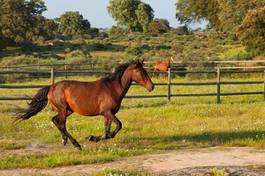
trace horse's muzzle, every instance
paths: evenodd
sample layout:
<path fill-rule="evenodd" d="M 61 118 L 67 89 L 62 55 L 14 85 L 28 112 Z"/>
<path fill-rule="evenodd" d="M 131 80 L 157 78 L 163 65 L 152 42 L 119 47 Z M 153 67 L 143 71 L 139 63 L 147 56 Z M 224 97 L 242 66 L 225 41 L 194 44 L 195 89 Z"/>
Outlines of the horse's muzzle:
<path fill-rule="evenodd" d="M 154 90 L 154 86 L 155 87 L 153 83 L 152 83 L 147 86 L 147 90 L 150 92 Z"/>

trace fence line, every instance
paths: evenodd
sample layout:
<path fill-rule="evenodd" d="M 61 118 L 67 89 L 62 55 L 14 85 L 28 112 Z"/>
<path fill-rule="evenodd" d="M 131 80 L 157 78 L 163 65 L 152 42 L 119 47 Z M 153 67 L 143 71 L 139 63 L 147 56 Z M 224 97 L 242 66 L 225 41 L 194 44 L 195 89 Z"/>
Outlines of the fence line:
<path fill-rule="evenodd" d="M 41 67 L 50 67 L 48 68 L 62 67 L 66 70 L 68 69 L 66 68 L 77 66 L 89 66 L 93 69 L 96 64 L 104 65 L 109 65 L 109 61 L 107 64 L 105 62 L 101 61 L 88 61 L 88 62 L 80 64 L 81 63 L 70 64 L 66 63 L 56 64 L 40 64 L 22 65 L 16 65 L 0 67 L 0 69 L 5 70 L 15 69 L 28 68 L 33 68 L 40 71 Z M 214 61 L 175 61 L 174 60 L 173 65 L 188 65 L 193 64 L 191 65 L 198 64 L 205 64 L 216 65 L 216 67 L 222 67 L 219 65 L 224 64 L 240 64 L 238 63 L 247 64 L 251 63 L 254 64 L 261 64 L 261 63 L 265 64 L 265 60 L 240 60 L 222 61 L 218 61 L 212 60 Z M 145 61 L 145 64 L 149 65 L 153 64 L 152 65 L 156 63 L 156 61 Z M 119 64 L 122 62 L 111 62 L 114 64 Z M 258 66 L 256 67 L 264 68 L 264 66 Z M 241 68 L 243 67 L 237 66 L 237 68 Z M 233 68 L 231 67 L 226 67 L 229 68 Z"/>
<path fill-rule="evenodd" d="M 263 95 L 265 101 L 265 70 L 224 70 L 221 68 L 217 68 L 216 70 L 194 71 L 173 71 L 170 69 L 163 74 L 167 74 L 167 83 L 155 83 L 155 86 L 167 86 L 167 93 L 158 95 L 129 95 L 124 98 L 167 98 L 169 102 L 172 97 L 187 97 L 216 96 L 216 101 L 218 104 L 221 103 L 221 96 L 228 96 L 251 95 Z M 199 73 L 216 74 L 216 82 L 172 82 L 172 74 L 177 74 L 180 73 L 191 73 L 195 74 Z M 221 81 L 221 77 L 222 73 L 263 73 L 264 77 L 264 81 Z M 173 86 L 216 86 L 216 92 L 212 93 L 198 93 L 176 94 L 172 93 L 171 88 Z M 102 70 L 80 70 L 66 71 L 60 70 L 56 71 L 52 68 L 50 72 L 44 71 L 38 72 L 38 73 L 49 75 L 51 83 L 52 85 L 55 81 L 55 78 L 59 76 L 66 76 L 71 73 L 76 74 L 84 73 L 91 74 L 99 73 L 103 74 L 110 73 L 110 71 Z M 263 84 L 263 91 L 253 92 L 229 92 L 221 93 L 221 85 L 254 85 L 257 84 Z M 41 88 L 48 85 L 0 85 L 0 89 L 30 89 Z M 15 70 L 16 71 L 9 70 L 1 71 L 0 70 L 0 74 L 37 74 L 33 71 L 29 71 Z M 31 97 L 0 97 L 0 100 L 31 100 Z M 151 71 L 148 73 L 163 73 L 159 72 Z M 133 86 L 138 85 L 134 83 Z"/>

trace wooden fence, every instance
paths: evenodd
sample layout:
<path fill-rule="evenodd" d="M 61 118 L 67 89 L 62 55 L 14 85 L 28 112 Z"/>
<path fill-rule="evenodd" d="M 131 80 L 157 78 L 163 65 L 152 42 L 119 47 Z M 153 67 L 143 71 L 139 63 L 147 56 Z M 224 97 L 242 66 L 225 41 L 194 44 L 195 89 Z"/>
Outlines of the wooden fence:
<path fill-rule="evenodd" d="M 217 68 L 214 70 L 192 71 L 172 71 L 170 68 L 167 73 L 157 72 L 153 71 L 149 71 L 149 73 L 156 74 L 167 74 L 167 83 L 155 83 L 155 86 L 167 86 L 167 93 L 163 94 L 151 95 L 134 95 L 124 97 L 126 98 L 166 98 L 170 101 L 172 97 L 193 97 L 216 96 L 216 103 L 221 103 L 221 97 L 224 96 L 254 95 L 263 95 L 265 100 L 265 79 L 262 81 L 221 81 L 221 77 L 223 73 L 261 73 L 265 76 L 265 67 L 260 67 L 258 68 L 247 68 L 249 69 L 244 68 L 243 70 L 233 69 L 230 68 L 229 70 L 221 68 Z M 49 75 L 51 84 L 55 83 L 55 78 L 57 77 L 70 75 L 91 74 L 107 74 L 111 71 L 101 70 L 73 70 L 69 71 L 61 70 L 56 70 L 52 68 L 50 71 L 32 71 L 10 70 L 4 70 L 0 71 L 0 75 L 8 74 L 36 74 Z M 177 74 L 216 74 L 216 81 L 212 82 L 172 82 L 172 75 Z M 197 93 L 177 94 L 171 91 L 172 86 L 216 86 L 216 92 L 208 93 Z M 263 84 L 263 91 L 249 92 L 221 92 L 221 85 L 259 85 Z M 26 89 L 41 88 L 47 85 L 0 85 L 0 89 Z M 0 100 L 31 100 L 31 97 L 0 97 Z M 134 87 L 136 84 L 133 84 Z"/>
<path fill-rule="evenodd" d="M 39 63 L 35 64 L 19 65 L 12 65 L 0 66 L 0 70 L 30 70 L 37 71 L 45 70 L 53 68 L 57 70 L 63 70 L 65 71 L 72 70 L 72 68 L 80 70 L 83 69 L 88 69 L 92 70 L 99 69 L 105 69 L 114 65 L 120 64 L 115 61 L 110 61 L 106 62 L 93 60 L 81 64 L 77 63 L 73 64 L 64 63 L 56 64 L 43 64 Z M 212 68 L 224 67 L 229 68 L 233 68 L 237 67 L 240 68 L 252 66 L 257 67 L 264 67 L 265 65 L 265 60 L 246 60 L 216 61 L 212 60 L 214 61 L 174 61 L 173 63 L 173 67 L 175 68 L 182 67 L 180 68 L 192 66 L 194 67 L 196 64 L 198 69 L 201 65 L 204 69 L 208 66 Z M 151 61 L 145 61 L 145 63 L 146 67 L 150 68 L 154 67 L 152 66 L 157 62 Z"/>

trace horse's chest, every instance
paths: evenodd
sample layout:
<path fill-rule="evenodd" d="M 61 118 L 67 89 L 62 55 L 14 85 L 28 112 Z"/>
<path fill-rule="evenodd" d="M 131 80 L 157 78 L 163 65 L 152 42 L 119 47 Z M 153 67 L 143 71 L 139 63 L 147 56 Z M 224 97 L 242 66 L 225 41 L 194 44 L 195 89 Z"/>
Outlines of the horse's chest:
<path fill-rule="evenodd" d="M 101 112 L 105 112 L 111 110 L 109 111 L 116 112 L 119 110 L 121 104 L 121 100 L 119 98 L 115 97 L 107 97 L 109 98 L 105 98 L 103 102 L 103 99 L 100 104 L 101 104 L 100 109 Z"/>

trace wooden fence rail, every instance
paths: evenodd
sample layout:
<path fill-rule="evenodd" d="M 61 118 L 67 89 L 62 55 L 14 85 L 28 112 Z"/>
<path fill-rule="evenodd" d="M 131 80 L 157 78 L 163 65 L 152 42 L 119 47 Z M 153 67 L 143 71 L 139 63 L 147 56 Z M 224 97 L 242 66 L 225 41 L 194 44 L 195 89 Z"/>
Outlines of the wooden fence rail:
<path fill-rule="evenodd" d="M 193 71 L 171 71 L 169 68 L 168 72 L 162 74 L 167 74 L 167 83 L 155 83 L 155 86 L 167 86 L 167 93 L 158 95 L 129 95 L 124 98 L 166 98 L 170 101 L 172 97 L 191 97 L 212 96 L 216 96 L 216 103 L 221 103 L 221 96 L 229 96 L 252 95 L 263 95 L 265 101 L 265 70 L 222 70 L 222 68 L 218 68 L 215 70 Z M 188 74 L 186 73 L 196 74 L 201 73 L 212 74 L 216 74 L 216 82 L 172 82 L 172 75 L 179 73 L 183 73 Z M 36 73 L 42 74 L 49 75 L 52 85 L 55 81 L 55 78 L 59 76 L 65 76 L 66 74 L 71 75 L 71 74 L 75 75 L 80 74 L 105 74 L 110 73 L 110 71 L 102 70 L 77 70 L 67 71 L 59 70 L 55 71 L 53 68 L 49 71 L 42 71 Z M 221 77 L 222 73 L 263 73 L 264 77 L 264 81 L 221 81 Z M 216 92 L 210 93 L 194 93 L 178 94 L 172 93 L 171 86 L 216 86 Z M 221 85 L 256 85 L 263 84 L 263 91 L 251 92 L 221 92 Z M 41 88 L 49 85 L 0 85 L 0 89 L 34 89 Z M 0 75 L 7 74 L 36 74 L 35 71 L 9 70 L 0 70 Z M 31 100 L 31 97 L 0 97 L 0 100 L 4 101 L 5 100 Z M 160 73 L 162 72 L 149 71 L 149 73 Z M 133 86 L 138 85 L 134 83 Z"/>
<path fill-rule="evenodd" d="M 99 61 L 88 61 L 85 63 L 81 63 L 83 64 L 78 63 L 72 64 L 74 63 L 68 64 L 69 63 L 50 64 L 44 64 L 38 63 L 34 64 L 22 65 L 2 66 L 0 66 L 0 69 L 8 69 L 6 70 L 12 69 L 31 68 L 39 70 L 42 67 L 54 67 L 52 68 L 59 67 L 66 67 L 71 66 L 69 67 L 78 66 L 92 66 L 96 64 L 104 65 L 107 62 Z M 218 61 L 213 60 L 205 61 L 183 61 L 179 60 L 181 61 L 174 61 L 173 64 L 214 64 L 220 67 L 221 64 L 249 64 L 247 63 L 256 64 L 265 64 L 265 60 L 242 60 Z M 149 65 L 153 64 L 152 65 L 156 63 L 155 61 L 145 61 L 145 64 Z M 118 64 L 117 61 L 114 61 L 110 63 L 112 63 L 116 65 Z M 108 65 L 109 63 L 109 62 L 107 63 Z"/>

